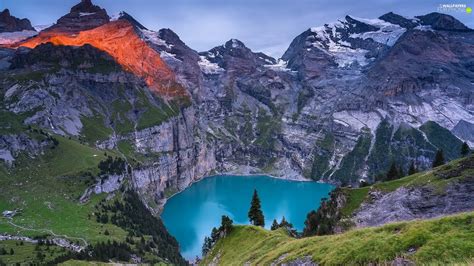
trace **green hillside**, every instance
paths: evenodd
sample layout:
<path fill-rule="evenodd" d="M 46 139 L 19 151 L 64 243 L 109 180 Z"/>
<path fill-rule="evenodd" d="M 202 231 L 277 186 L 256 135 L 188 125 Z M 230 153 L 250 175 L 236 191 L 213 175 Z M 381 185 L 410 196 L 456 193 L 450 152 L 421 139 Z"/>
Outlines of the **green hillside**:
<path fill-rule="evenodd" d="M 288 237 L 283 230 L 269 231 L 259 227 L 251 226 L 236 226 L 229 236 L 219 240 L 208 256 L 202 261 L 200 265 L 207 265 L 213 261 L 221 265 L 243 265 L 249 263 L 253 265 L 269 265 L 275 262 L 281 263 L 292 261 L 309 256 L 312 261 L 324 265 L 363 265 L 371 263 L 388 263 L 398 258 L 404 258 L 418 264 L 469 264 L 474 262 L 474 212 L 430 220 L 406 222 L 390 224 L 380 227 L 353 230 L 342 234 L 325 236 L 320 236 L 298 239 Z"/>
<path fill-rule="evenodd" d="M 49 139 L 54 140 L 42 155 L 32 159 L 22 154 L 14 163 L 14 168 L 0 163 L 0 214 L 7 210 L 20 210 L 13 218 L 7 218 L 0 215 L 0 233 L 37 239 L 47 243 L 58 237 L 87 247 L 85 253 L 95 254 L 91 259 L 107 261 L 130 261 L 130 254 L 138 254 L 147 262 L 160 263 L 166 260 L 184 265 L 184 261 L 180 256 L 176 240 L 167 233 L 160 220 L 150 214 L 135 194 L 126 190 L 126 185 L 114 195 L 92 195 L 88 202 L 82 203 L 78 200 L 88 187 L 97 182 L 100 172 L 98 165 L 109 156 L 119 156 L 116 151 L 104 151 L 82 144 L 76 140 L 29 128 L 26 133 L 34 139 Z M 68 249 L 54 245 L 36 244 L 27 241 L 9 240 L 0 242 L 0 265 L 21 263 L 41 265 L 52 264 L 70 259 L 90 259 L 86 256 L 71 253 Z"/>

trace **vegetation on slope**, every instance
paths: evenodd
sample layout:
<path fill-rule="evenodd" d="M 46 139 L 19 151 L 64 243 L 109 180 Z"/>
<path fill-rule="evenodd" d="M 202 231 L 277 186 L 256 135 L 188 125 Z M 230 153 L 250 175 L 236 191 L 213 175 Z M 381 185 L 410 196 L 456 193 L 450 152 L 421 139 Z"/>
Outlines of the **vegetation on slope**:
<path fill-rule="evenodd" d="M 146 209 L 139 200 L 135 200 L 133 206 L 114 215 L 118 217 L 137 216 L 148 219 L 146 224 L 134 222 L 136 226 L 135 231 L 130 231 L 129 227 L 122 224 L 104 221 L 100 206 L 107 206 L 106 194 L 93 195 L 87 203 L 80 203 L 79 199 L 86 189 L 97 181 L 100 174 L 125 174 L 124 160 L 117 158 L 113 159 L 114 151 L 105 152 L 82 144 L 75 140 L 53 135 L 33 129 L 25 132 L 34 138 L 53 140 L 42 156 L 32 159 L 22 154 L 14 163 L 14 167 L 0 166 L 0 211 L 11 210 L 19 210 L 18 214 L 11 218 L 0 217 L 0 232 L 8 234 L 43 239 L 49 239 L 56 237 L 67 239 L 82 246 L 89 245 L 84 254 L 72 253 L 68 250 L 51 245 L 43 248 L 38 245 L 26 242 L 22 245 L 16 242 L 0 241 L 0 247 L 5 246 L 9 249 L 13 246 L 14 254 L 0 254 L 0 261 L 10 264 L 18 262 L 44 264 L 61 262 L 71 258 L 104 261 L 130 261 L 132 254 L 139 254 L 145 261 L 158 262 L 167 262 L 161 258 L 168 258 L 176 264 L 183 264 L 176 242 L 170 241 L 171 237 L 162 226 L 154 230 L 153 235 L 149 232 L 134 232 L 142 228 L 149 228 L 155 221 L 159 226 L 162 222 L 148 212 L 144 213 Z M 115 196 L 125 202 L 131 197 L 122 197 L 120 190 Z M 134 215 L 140 209 L 142 213 Z M 154 244 L 146 245 L 152 241 Z"/>
<path fill-rule="evenodd" d="M 342 234 L 326 236 L 317 236 L 299 239 L 289 237 L 284 230 L 270 231 L 254 226 L 236 226 L 228 236 L 220 240 L 205 259 L 200 264 L 207 265 L 213 261 L 221 265 L 243 265 L 249 263 L 253 265 L 268 265 L 274 262 L 289 262 L 309 256 L 312 261 L 324 265 L 360 265 L 372 263 L 387 263 L 402 258 L 420 264 L 472 263 L 474 259 L 474 213 L 467 213 L 431 220 L 406 222 L 390 224 L 381 227 L 353 230 Z"/>

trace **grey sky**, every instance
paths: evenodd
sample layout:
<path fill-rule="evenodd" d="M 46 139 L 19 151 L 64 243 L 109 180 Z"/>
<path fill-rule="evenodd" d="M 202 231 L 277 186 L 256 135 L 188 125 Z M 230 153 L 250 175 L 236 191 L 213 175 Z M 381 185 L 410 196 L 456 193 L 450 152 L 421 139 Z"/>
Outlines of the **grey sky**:
<path fill-rule="evenodd" d="M 281 56 L 294 37 L 310 27 L 334 21 L 348 14 L 359 17 L 374 18 L 390 11 L 406 16 L 415 16 L 438 11 L 439 4 L 459 3 L 474 7 L 474 2 L 433 0 L 362 0 L 358 1 L 336 0 L 167 0 L 93 0 L 93 2 L 107 9 L 110 16 L 123 10 L 130 14 L 147 27 L 154 30 L 162 28 L 169 28 L 176 32 L 184 42 L 197 51 L 203 51 L 222 44 L 233 37 L 242 41 L 249 47 L 255 51 L 262 51 L 275 57 Z M 79 2 L 78 0 L 0 0 L 0 9 L 9 8 L 12 14 L 21 18 L 26 17 L 30 19 L 33 25 L 39 25 L 52 23 L 69 11 L 70 7 Z M 470 14 L 463 12 L 448 12 L 470 27 L 474 28 L 474 13 Z"/>

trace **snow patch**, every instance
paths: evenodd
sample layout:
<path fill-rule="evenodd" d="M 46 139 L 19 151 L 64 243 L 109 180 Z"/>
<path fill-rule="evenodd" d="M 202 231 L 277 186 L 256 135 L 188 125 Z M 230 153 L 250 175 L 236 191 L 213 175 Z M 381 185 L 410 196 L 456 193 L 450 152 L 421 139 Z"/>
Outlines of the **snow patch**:
<path fill-rule="evenodd" d="M 163 46 L 167 48 L 167 49 L 171 49 L 173 45 L 166 43 L 167 42 L 160 38 L 159 37 L 158 32 L 150 30 L 144 29 L 140 29 L 142 36 L 145 40 L 146 41 L 148 41 L 159 46 Z"/>
<path fill-rule="evenodd" d="M 116 21 L 121 18 L 124 14 L 124 11 L 122 11 L 120 12 L 115 14 L 110 17 L 110 21 Z"/>
<path fill-rule="evenodd" d="M 377 31 L 360 33 L 356 34 L 350 34 L 351 39 L 352 38 L 371 39 L 375 41 L 389 46 L 393 46 L 402 34 L 406 32 L 406 29 L 398 25 L 389 23 L 379 19 L 371 19 L 353 18 L 362 22 L 379 28 L 379 30 Z"/>
<path fill-rule="evenodd" d="M 376 42 L 384 44 L 389 46 L 393 46 L 402 34 L 406 32 L 406 29 L 398 25 L 394 24 L 378 19 L 367 19 L 352 17 L 354 19 L 360 22 L 376 27 L 378 30 L 351 34 L 347 37 L 340 33 L 345 32 L 353 25 L 347 21 L 342 19 L 336 22 L 323 25 L 325 26 L 313 27 L 310 30 L 316 35 L 308 37 L 308 41 L 312 42 L 312 46 L 320 50 L 333 57 L 339 67 L 348 67 L 355 63 L 360 66 L 364 66 L 370 63 L 370 59 L 365 57 L 369 50 L 351 47 L 350 39 L 371 39 Z M 310 47 L 306 50 L 310 51 Z"/>
<path fill-rule="evenodd" d="M 92 13 L 86 12 L 80 12 L 79 15 L 80 17 L 93 15 L 97 13 L 94 12 Z"/>
<path fill-rule="evenodd" d="M 161 51 L 160 53 L 160 57 L 166 60 L 166 59 L 170 59 L 180 61 L 182 60 L 177 59 L 175 54 L 170 53 L 165 51 Z"/>
<path fill-rule="evenodd" d="M 315 27 L 311 28 L 311 31 L 316 34 L 316 41 L 313 42 L 313 47 L 317 48 L 329 55 L 332 56 L 339 67 L 346 67 L 350 66 L 355 63 L 361 66 L 366 66 L 369 62 L 365 56 L 369 50 L 361 49 L 359 48 L 355 49 L 351 47 L 350 43 L 342 41 L 333 41 L 338 40 L 342 37 L 336 30 L 336 28 L 340 28 L 345 26 L 340 22 L 336 22 L 319 27 Z"/>
<path fill-rule="evenodd" d="M 40 32 L 46 29 L 51 27 L 51 26 L 55 25 L 55 23 L 51 23 L 51 24 L 38 25 L 34 26 L 34 29 L 38 32 Z"/>
<path fill-rule="evenodd" d="M 39 33 L 38 32 L 30 30 L 22 30 L 24 31 L 10 32 L 6 32 L 0 33 L 0 45 L 3 44 L 12 44 L 26 39 L 37 35 Z"/>
<path fill-rule="evenodd" d="M 281 59 L 279 59 L 276 64 L 269 64 L 263 66 L 266 67 L 276 71 L 284 71 L 288 72 L 289 71 L 293 71 L 287 67 L 287 64 L 288 62 Z M 267 63 L 269 61 L 268 59 Z M 269 62 L 271 63 L 271 61 Z"/>
<path fill-rule="evenodd" d="M 199 59 L 198 63 L 203 73 L 204 72 L 206 74 L 218 74 L 224 71 L 218 64 L 210 62 L 205 56 L 200 56 L 200 61 Z"/>
<path fill-rule="evenodd" d="M 235 39 L 231 39 L 232 44 L 232 48 L 236 48 L 240 47 L 239 41 Z"/>
<path fill-rule="evenodd" d="M 414 28 L 415 30 L 424 31 L 434 31 L 434 29 L 429 25 L 420 25 Z"/>

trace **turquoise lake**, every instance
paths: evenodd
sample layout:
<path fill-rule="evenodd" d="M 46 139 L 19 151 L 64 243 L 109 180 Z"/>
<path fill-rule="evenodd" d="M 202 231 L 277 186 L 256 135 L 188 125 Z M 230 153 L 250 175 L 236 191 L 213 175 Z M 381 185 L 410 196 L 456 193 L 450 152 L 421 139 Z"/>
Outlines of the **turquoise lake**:
<path fill-rule="evenodd" d="M 249 224 L 247 214 L 254 189 L 257 189 L 265 218 L 265 227 L 269 228 L 274 218 L 280 221 L 283 216 L 294 225 L 298 231 L 302 231 L 307 212 L 319 208 L 321 198 L 328 197 L 328 193 L 335 187 L 328 184 L 313 182 L 302 182 L 277 179 L 266 176 L 213 176 L 204 179 L 194 184 L 182 192 L 174 196 L 167 201 L 161 216 L 167 229 L 179 242 L 182 255 L 189 260 L 197 256 L 201 257 L 201 249 L 205 235 L 209 236 L 213 227 L 219 227 L 222 214 L 232 218 L 235 224 Z"/>

